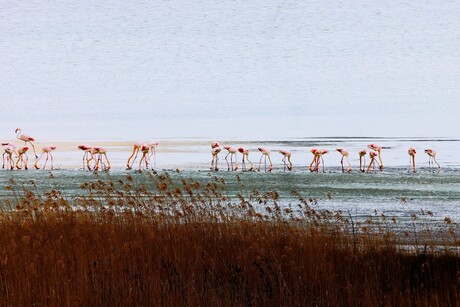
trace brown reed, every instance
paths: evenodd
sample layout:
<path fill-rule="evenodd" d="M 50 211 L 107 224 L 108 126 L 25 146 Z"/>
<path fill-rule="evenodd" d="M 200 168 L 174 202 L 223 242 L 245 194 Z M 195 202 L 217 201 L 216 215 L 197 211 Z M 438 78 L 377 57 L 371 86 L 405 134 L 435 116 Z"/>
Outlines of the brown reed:
<path fill-rule="evenodd" d="M 151 174 L 149 181 L 136 185 L 131 176 L 117 182 L 101 180 L 82 184 L 82 195 L 77 197 L 64 197 L 57 189 L 41 194 L 29 189 L 18 189 L 13 180 L 8 188 L 14 192 L 12 197 L 2 199 L 0 217 L 0 306 L 25 306 L 38 305 L 55 306 L 84 305 L 124 306 L 128 305 L 191 306 L 420 306 L 460 306 L 460 254 L 449 248 L 460 246 L 457 237 L 458 225 L 446 222 L 446 227 L 452 235 L 439 240 L 436 236 L 392 233 L 375 221 L 360 222 L 336 212 L 314 210 L 315 199 L 308 199 L 296 192 L 291 192 L 298 200 L 295 205 L 280 206 L 278 192 L 244 191 L 235 198 L 227 196 L 225 179 L 213 177 L 205 185 L 190 178 L 176 181 L 166 174 Z M 420 251 L 408 252 L 404 250 L 408 245 L 425 247 Z"/>

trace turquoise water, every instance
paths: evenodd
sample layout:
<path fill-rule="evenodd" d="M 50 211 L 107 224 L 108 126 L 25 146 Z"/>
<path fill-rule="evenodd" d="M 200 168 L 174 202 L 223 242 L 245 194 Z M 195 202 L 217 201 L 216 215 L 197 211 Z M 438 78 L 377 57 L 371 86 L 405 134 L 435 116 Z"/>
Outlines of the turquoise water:
<path fill-rule="evenodd" d="M 290 173 L 277 171 L 273 173 L 237 173 L 241 180 L 237 181 L 235 173 L 223 171 L 213 172 L 193 170 L 175 171 L 159 171 L 159 173 L 168 173 L 174 181 L 180 184 L 180 179 L 192 178 L 204 184 L 211 181 L 213 176 L 225 179 L 227 184 L 226 194 L 234 199 L 238 193 L 247 196 L 255 189 L 262 193 L 277 190 L 280 194 L 280 201 L 283 206 L 295 206 L 300 202 L 291 195 L 291 191 L 296 191 L 306 198 L 312 198 L 313 208 L 337 211 L 359 218 L 384 215 L 389 218 L 395 217 L 408 222 L 414 214 L 428 222 L 441 222 L 448 216 L 455 222 L 460 222 L 460 169 L 444 169 L 440 172 L 423 169 L 416 174 L 408 173 L 406 169 L 390 168 L 376 174 L 342 173 L 334 169 L 326 169 L 326 173 L 313 173 L 302 171 Z M 25 186 L 39 193 L 56 188 L 66 196 L 88 195 L 80 187 L 83 182 L 90 182 L 98 180 L 125 180 L 127 174 L 131 175 L 136 184 L 151 182 L 147 172 L 117 171 L 95 173 L 75 170 L 67 170 L 41 171 L 0 172 L 0 197 L 11 197 L 13 192 L 6 189 L 9 184 L 17 191 Z M 30 185 L 33 179 L 34 186 Z"/>

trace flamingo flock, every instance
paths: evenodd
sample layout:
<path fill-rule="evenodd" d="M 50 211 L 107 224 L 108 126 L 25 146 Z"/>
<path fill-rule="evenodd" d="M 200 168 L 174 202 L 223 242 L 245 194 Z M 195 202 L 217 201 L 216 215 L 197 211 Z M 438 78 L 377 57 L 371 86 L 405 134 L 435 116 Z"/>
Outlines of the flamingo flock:
<path fill-rule="evenodd" d="M 39 169 L 46 169 L 49 160 L 49 168 L 54 170 L 54 160 L 53 153 L 57 146 L 43 146 L 39 157 L 34 144 L 35 138 L 23 133 L 19 127 L 15 131 L 16 137 L 19 141 L 24 142 L 24 146 L 17 146 L 12 143 L 1 143 L 3 150 L 2 169 L 28 169 L 28 159 L 29 145 L 32 149 L 35 156 L 34 168 Z M 214 141 L 211 144 L 211 152 L 212 158 L 210 167 L 211 171 L 218 171 L 219 155 L 224 148 L 227 152 L 225 158 L 227 165 L 227 171 L 239 171 L 238 154 L 241 154 L 241 171 L 246 172 L 256 171 L 254 163 L 249 158 L 250 149 L 228 145 L 221 147 L 220 142 Z M 106 147 L 83 144 L 76 147 L 84 152 L 82 159 L 82 169 L 92 171 L 107 171 L 111 169 Z M 159 144 L 158 142 L 138 142 L 133 145 L 132 152 L 127 161 L 126 170 L 132 169 L 137 158 L 140 153 L 142 155 L 138 163 L 138 170 L 147 169 L 156 169 L 156 149 Z M 368 173 L 383 169 L 382 146 L 373 143 L 367 145 L 369 152 L 363 149 L 358 152 L 359 160 L 359 172 Z M 329 149 L 319 148 L 311 148 L 313 158 L 308 168 L 312 172 L 325 172 L 325 164 L 323 156 L 329 153 Z M 263 172 L 272 172 L 274 167 L 271 157 L 272 152 L 268 147 L 257 147 L 260 155 L 257 171 L 261 171 L 263 163 Z M 349 160 L 350 152 L 344 148 L 335 148 L 341 157 L 340 162 L 342 172 L 352 173 L 353 167 Z M 291 160 L 292 154 L 290 150 L 282 149 L 277 152 L 282 156 L 281 162 L 284 171 L 293 171 L 293 165 Z M 438 169 L 442 168 L 436 159 L 436 151 L 431 148 L 423 150 L 428 156 L 428 164 L 430 169 L 436 164 Z M 411 146 L 408 150 L 410 170 L 415 173 L 417 169 L 415 159 L 417 149 Z M 38 163 L 45 157 L 42 168 Z M 370 162 L 366 165 L 366 157 L 368 153 Z M 153 156 L 154 162 L 150 163 Z"/>
<path fill-rule="evenodd" d="M 359 160 L 359 172 L 368 173 L 376 171 L 376 169 L 383 170 L 383 163 L 381 155 L 382 150 L 382 146 L 373 143 L 366 146 L 370 149 L 369 154 L 370 161 L 366 169 L 366 158 L 367 152 L 365 148 L 358 152 Z M 228 152 L 225 158 L 227 162 L 227 171 L 238 171 L 238 164 L 236 154 L 238 152 L 242 154 L 242 171 L 254 171 L 254 165 L 249 159 L 249 150 L 242 147 L 236 148 L 228 145 L 223 147 Z M 309 166 L 309 171 L 314 172 L 325 171 L 324 155 L 329 153 L 329 149 L 313 148 L 309 151 L 313 154 L 313 159 Z M 264 172 L 271 172 L 273 169 L 273 164 L 270 156 L 272 151 L 265 147 L 259 147 L 258 149 L 261 154 L 258 169 L 259 173 L 261 171 L 262 161 L 264 159 Z M 336 148 L 336 151 L 342 156 L 340 161 L 342 172 L 350 173 L 353 169 L 349 159 L 350 155 L 349 151 L 344 148 Z M 221 151 L 220 143 L 216 141 L 211 143 L 212 154 L 211 171 L 218 171 L 218 155 Z M 291 151 L 287 150 L 278 150 L 283 157 L 281 161 L 283 166 L 283 170 L 293 171 L 293 165 L 291 159 Z M 430 148 L 423 151 L 429 156 L 429 168 L 434 167 L 434 163 L 441 168 L 436 159 L 436 152 Z M 416 149 L 412 147 L 407 150 L 410 157 L 410 165 L 414 173 L 417 172 L 415 160 Z M 245 161 L 249 162 L 251 166 L 249 169 L 246 168 Z M 235 161 L 235 167 L 233 167 L 233 158 Z M 343 165 L 345 160 L 347 168 Z M 227 160 L 230 154 L 230 162 Z"/>

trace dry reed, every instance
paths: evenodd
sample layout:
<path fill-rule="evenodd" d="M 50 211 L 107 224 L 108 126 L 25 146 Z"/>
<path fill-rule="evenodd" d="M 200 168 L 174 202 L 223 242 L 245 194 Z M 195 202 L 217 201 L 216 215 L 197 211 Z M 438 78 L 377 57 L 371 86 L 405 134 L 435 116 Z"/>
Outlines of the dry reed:
<path fill-rule="evenodd" d="M 206 185 L 189 178 L 176 182 L 167 173 L 151 175 L 148 182 L 136 186 L 131 175 L 120 181 L 101 180 L 82 184 L 82 194 L 78 197 L 65 197 L 57 190 L 42 194 L 30 189 L 17 188 L 13 180 L 9 188 L 15 196 L 1 200 L 3 209 L 0 213 L 0 304 L 6 306 L 120 305 L 215 306 L 260 306 L 460 306 L 460 256 L 446 247 L 459 246 L 457 238 L 458 225 L 446 222 L 452 236 L 436 241 L 430 236 L 409 236 L 388 231 L 372 221 L 359 222 L 335 212 L 313 210 L 315 199 L 308 199 L 296 192 L 291 192 L 298 199 L 294 206 L 280 206 L 278 192 L 245 191 L 236 198 L 227 197 L 225 180 L 213 176 Z M 425 247 L 422 251 L 408 252 L 401 247 L 416 243 Z"/>

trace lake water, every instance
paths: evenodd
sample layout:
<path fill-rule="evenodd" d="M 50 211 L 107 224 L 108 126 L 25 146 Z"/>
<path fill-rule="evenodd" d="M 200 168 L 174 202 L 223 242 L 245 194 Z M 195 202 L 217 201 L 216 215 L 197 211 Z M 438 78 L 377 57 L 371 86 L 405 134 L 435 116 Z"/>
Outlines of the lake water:
<path fill-rule="evenodd" d="M 459 149 L 460 141 L 455 139 L 391 138 L 374 139 L 326 138 L 322 139 L 302 139 L 287 141 L 262 141 L 258 142 L 238 141 L 224 142 L 236 146 L 245 146 L 251 149 L 250 157 L 254 162 L 258 161 L 260 156 L 256 151 L 255 144 L 263 145 L 272 149 L 272 159 L 274 163 L 273 173 L 257 172 L 237 172 L 245 186 L 244 190 L 236 183 L 235 172 L 227 172 L 224 158 L 225 154 L 221 153 L 220 172 L 209 172 L 209 166 L 211 157 L 209 142 L 204 140 L 160 140 L 157 156 L 157 172 L 167 172 L 176 180 L 191 177 L 203 183 L 211 180 L 211 176 L 217 175 L 227 180 L 229 196 L 234 196 L 238 193 L 248 193 L 254 189 L 264 192 L 276 190 L 280 192 L 283 206 L 291 204 L 295 206 L 297 202 L 290 193 L 294 190 L 316 200 L 318 209 L 338 210 L 362 219 L 383 214 L 389 218 L 396 217 L 403 221 L 410 222 L 414 214 L 426 223 L 443 223 L 445 217 L 450 217 L 453 222 L 460 222 L 460 162 L 455 154 Z M 13 178 L 18 185 L 30 186 L 29 181 L 35 179 L 38 191 L 44 192 L 53 189 L 58 189 L 68 196 L 81 195 L 80 185 L 85 181 L 122 179 L 130 173 L 138 183 L 148 180 L 145 172 L 139 173 L 134 170 L 124 170 L 126 161 L 130 154 L 132 142 L 102 142 L 108 149 L 108 154 L 113 166 L 108 175 L 101 171 L 98 175 L 80 169 L 83 153 L 76 148 L 76 144 L 60 144 L 55 154 L 56 171 L 30 170 L 0 171 L 0 195 L 5 196 L 12 195 L 5 188 Z M 363 175 L 357 171 L 357 152 L 372 141 L 383 146 L 382 155 L 385 166 L 385 170 Z M 313 155 L 308 151 L 312 147 L 323 147 L 331 150 L 325 157 L 326 173 L 312 173 L 307 170 Z M 333 149 L 338 146 L 348 148 L 351 153 L 350 161 L 354 168 L 353 173 L 342 173 L 340 167 L 340 154 Z M 282 148 L 289 149 L 293 152 L 294 172 L 284 172 L 281 162 L 282 157 L 276 150 Z M 438 162 L 443 166 L 441 170 L 428 168 L 428 156 L 422 152 L 425 147 L 435 148 L 438 152 Z M 407 148 L 410 144 L 418 149 L 417 159 L 419 170 L 415 174 L 409 171 Z"/>

